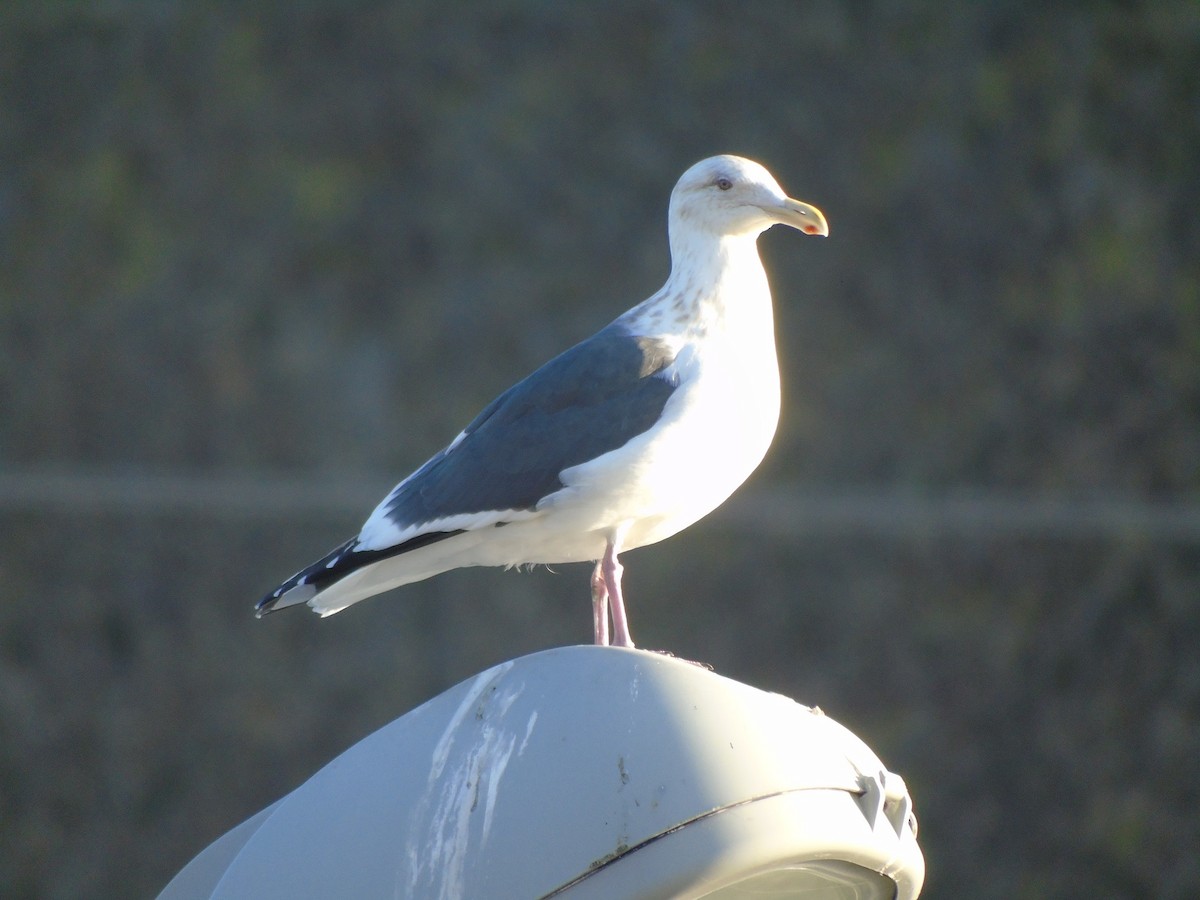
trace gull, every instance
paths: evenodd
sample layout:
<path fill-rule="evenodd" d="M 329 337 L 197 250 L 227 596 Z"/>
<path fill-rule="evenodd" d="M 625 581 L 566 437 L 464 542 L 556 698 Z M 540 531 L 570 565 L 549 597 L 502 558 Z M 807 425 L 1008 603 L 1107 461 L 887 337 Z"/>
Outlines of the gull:
<path fill-rule="evenodd" d="M 780 388 L 769 283 L 758 253 L 757 237 L 772 225 L 783 224 L 813 235 L 828 235 L 827 221 L 817 207 L 788 197 L 762 164 L 723 154 L 700 161 L 685 171 L 671 193 L 667 217 L 672 269 L 664 287 L 586 339 L 557 356 L 496 398 L 445 447 L 398 484 L 368 517 L 359 534 L 282 583 L 256 605 L 258 615 L 301 603 L 326 617 L 368 597 L 460 567 L 529 565 L 595 561 L 591 585 L 594 643 L 608 646 L 610 613 L 613 645 L 634 648 L 623 598 L 620 553 L 667 539 L 717 508 L 757 468 L 772 440 L 779 416 Z"/>

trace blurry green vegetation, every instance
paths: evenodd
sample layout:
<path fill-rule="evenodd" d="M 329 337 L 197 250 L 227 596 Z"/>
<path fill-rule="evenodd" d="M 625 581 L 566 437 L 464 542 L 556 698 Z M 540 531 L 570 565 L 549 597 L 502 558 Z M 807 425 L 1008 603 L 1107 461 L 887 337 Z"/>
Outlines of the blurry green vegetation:
<path fill-rule="evenodd" d="M 497 391 L 657 288 L 666 274 L 665 199 L 679 172 L 706 154 L 735 151 L 763 161 L 790 192 L 825 209 L 833 235 L 823 243 L 774 232 L 761 242 L 775 288 L 786 408 L 774 449 L 750 487 L 887 488 L 926 494 L 961 488 L 1198 502 L 1200 468 L 1200 3 L 823 4 L 611 3 L 173 3 L 113 2 L 0 4 L 0 467 L 204 472 L 402 475 L 447 441 Z M 1183 540 L 887 539 L 839 534 L 797 543 L 705 524 L 626 560 L 634 629 L 640 639 L 822 707 L 861 733 L 913 788 L 929 865 L 927 897 L 1190 897 L 1199 894 L 1200 548 Z M 322 622 L 298 613 L 255 623 L 249 609 L 259 594 L 351 532 L 357 521 L 253 521 L 10 510 L 2 513 L 0 633 L 0 896 L 148 896 L 215 836 L 278 796 L 350 743 L 456 681 L 520 653 L 589 636 L 585 572 L 572 566 L 557 574 L 455 573 Z"/>

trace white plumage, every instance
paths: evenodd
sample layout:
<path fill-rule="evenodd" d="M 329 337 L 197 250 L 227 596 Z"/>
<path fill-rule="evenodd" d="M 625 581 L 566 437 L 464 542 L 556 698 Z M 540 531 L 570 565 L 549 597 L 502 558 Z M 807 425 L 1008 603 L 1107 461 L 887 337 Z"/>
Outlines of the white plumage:
<path fill-rule="evenodd" d="M 757 236 L 773 224 L 786 224 L 810 234 L 828 234 L 826 222 L 818 209 L 787 197 L 765 167 L 737 156 L 716 156 L 686 170 L 671 194 L 668 223 L 673 268 L 664 287 L 591 337 L 560 355 L 492 402 L 450 445 L 399 484 L 369 517 L 359 535 L 282 584 L 258 604 L 259 614 L 303 602 L 325 616 L 375 594 L 458 567 L 598 561 L 591 581 L 595 642 L 608 644 L 608 612 L 611 608 L 614 643 L 632 647 L 621 591 L 619 552 L 661 541 L 688 526 L 721 504 L 760 463 L 773 437 L 779 413 L 779 385 L 770 290 L 756 247 Z"/>

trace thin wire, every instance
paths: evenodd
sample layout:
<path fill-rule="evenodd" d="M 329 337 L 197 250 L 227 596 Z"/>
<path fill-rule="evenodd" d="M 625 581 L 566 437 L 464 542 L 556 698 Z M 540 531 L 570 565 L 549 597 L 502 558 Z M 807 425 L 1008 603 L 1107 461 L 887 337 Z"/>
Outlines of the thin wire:
<path fill-rule="evenodd" d="M 1005 494 L 990 491 L 964 490 L 927 495 L 881 489 L 819 491 L 804 487 L 773 484 L 739 491 L 711 517 L 715 525 L 782 539 L 840 536 L 872 536 L 896 539 L 1035 537 L 1062 539 L 1135 539 L 1200 544 L 1200 503 L 1145 500 L 1118 496 L 1079 497 Z M 393 478 L 365 476 L 351 480 L 315 473 L 307 477 L 248 473 L 236 475 L 46 470 L 31 469 L 0 472 L 0 514 L 25 513 L 76 516 L 107 514 L 263 521 L 322 520 L 345 527 L 362 520 L 392 486 Z"/>

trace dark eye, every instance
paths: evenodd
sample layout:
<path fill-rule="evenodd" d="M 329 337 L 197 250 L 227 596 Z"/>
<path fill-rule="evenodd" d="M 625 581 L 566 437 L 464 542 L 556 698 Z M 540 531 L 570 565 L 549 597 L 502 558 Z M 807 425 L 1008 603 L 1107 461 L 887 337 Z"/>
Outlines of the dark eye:
<path fill-rule="evenodd" d="M 732 188 L 733 184 L 732 180 L 730 178 L 723 176 L 719 176 L 715 182 L 716 186 L 722 191 L 726 191 Z"/>

